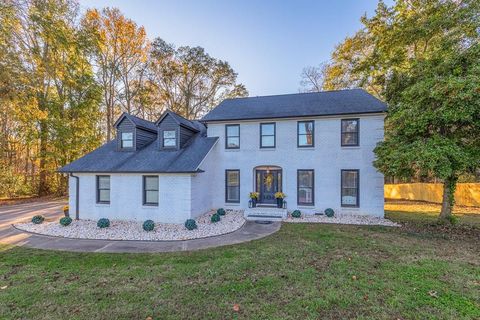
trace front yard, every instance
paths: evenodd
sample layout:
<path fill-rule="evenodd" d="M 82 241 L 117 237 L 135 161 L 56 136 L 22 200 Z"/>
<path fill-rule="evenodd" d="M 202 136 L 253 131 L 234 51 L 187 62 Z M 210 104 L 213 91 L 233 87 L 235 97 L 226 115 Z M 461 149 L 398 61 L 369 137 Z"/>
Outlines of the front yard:
<path fill-rule="evenodd" d="M 217 319 L 268 319 L 273 318 L 318 319 L 360 318 L 391 319 L 480 319 L 480 215 L 460 216 L 460 227 L 446 228 L 431 226 L 428 214 L 397 209 L 388 213 L 388 217 L 397 222 L 407 222 L 403 228 L 308 224 L 284 224 L 279 232 L 264 239 L 244 244 L 194 252 L 166 254 L 88 254 L 45 251 L 22 248 L 0 247 L 0 318 L 54 319 L 58 318 L 81 319 L 196 319 L 200 318 Z"/>

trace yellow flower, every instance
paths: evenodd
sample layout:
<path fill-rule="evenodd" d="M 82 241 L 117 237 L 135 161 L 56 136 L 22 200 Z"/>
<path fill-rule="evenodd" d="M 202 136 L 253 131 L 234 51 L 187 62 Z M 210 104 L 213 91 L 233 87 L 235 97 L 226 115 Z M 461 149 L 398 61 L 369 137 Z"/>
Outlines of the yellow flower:
<path fill-rule="evenodd" d="M 69 205 L 65 205 L 63 208 L 63 211 L 65 211 L 69 210 Z"/>

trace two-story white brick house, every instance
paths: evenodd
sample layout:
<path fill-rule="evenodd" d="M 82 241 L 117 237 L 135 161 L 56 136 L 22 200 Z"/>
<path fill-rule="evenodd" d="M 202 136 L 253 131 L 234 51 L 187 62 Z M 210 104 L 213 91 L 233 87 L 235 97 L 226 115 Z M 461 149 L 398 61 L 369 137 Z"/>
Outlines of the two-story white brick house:
<path fill-rule="evenodd" d="M 386 105 L 361 89 L 230 99 L 224 101 L 199 121 L 189 121 L 168 110 L 155 124 L 124 113 L 116 123 L 117 135 L 116 139 L 59 170 L 70 174 L 70 210 L 80 219 L 96 219 L 100 218 L 145 220 L 150 219 L 161 222 L 181 223 L 214 208 L 241 209 L 254 213 L 260 209 L 250 209 L 249 192 L 258 192 L 257 208 L 276 207 L 275 193 L 280 191 L 286 194 L 283 212 L 298 209 L 307 214 L 322 212 L 330 207 L 337 213 L 383 216 L 383 175 L 373 167 L 374 148 L 383 138 Z"/>

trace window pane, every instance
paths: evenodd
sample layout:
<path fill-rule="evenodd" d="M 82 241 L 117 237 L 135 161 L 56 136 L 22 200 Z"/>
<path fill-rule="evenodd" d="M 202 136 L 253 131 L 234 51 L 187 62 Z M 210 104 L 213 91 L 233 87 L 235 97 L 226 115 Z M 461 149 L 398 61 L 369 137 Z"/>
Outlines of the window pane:
<path fill-rule="evenodd" d="M 299 188 L 299 197 L 298 201 L 301 203 L 312 203 L 313 201 L 313 193 L 311 188 Z"/>
<path fill-rule="evenodd" d="M 109 202 L 110 200 L 110 190 L 99 190 L 99 201 L 104 202 Z"/>
<path fill-rule="evenodd" d="M 133 138 L 133 133 L 131 132 L 123 132 L 121 135 L 122 140 L 132 140 Z"/>
<path fill-rule="evenodd" d="M 300 171 L 298 172 L 299 176 L 299 187 L 313 187 L 313 172 L 311 171 Z"/>
<path fill-rule="evenodd" d="M 158 177 L 145 177 L 145 190 L 158 190 Z"/>
<path fill-rule="evenodd" d="M 342 120 L 342 132 L 357 132 L 357 130 L 358 120 Z"/>
<path fill-rule="evenodd" d="M 313 145 L 313 142 L 312 135 L 299 135 L 299 146 L 309 146 Z"/>
<path fill-rule="evenodd" d="M 227 139 L 227 147 L 230 148 L 234 148 L 239 147 L 239 137 L 231 137 Z"/>
<path fill-rule="evenodd" d="M 275 125 L 273 124 L 262 124 L 261 127 L 261 134 L 264 135 L 274 135 L 275 133 Z"/>
<path fill-rule="evenodd" d="M 342 133 L 342 144 L 345 145 L 357 145 L 358 143 L 358 134 L 356 133 Z"/>
<path fill-rule="evenodd" d="M 145 198 L 145 202 L 148 203 L 158 203 L 158 191 L 146 191 Z"/>
<path fill-rule="evenodd" d="M 110 189 L 110 177 L 108 176 L 101 176 L 99 177 L 98 178 L 98 185 L 99 189 Z"/>
<path fill-rule="evenodd" d="M 311 134 L 313 131 L 313 122 L 299 122 L 299 134 Z"/>
<path fill-rule="evenodd" d="M 262 138 L 262 142 L 261 146 L 264 147 L 274 147 L 274 136 L 263 136 Z"/>
<path fill-rule="evenodd" d="M 228 187 L 227 188 L 227 200 L 230 201 L 239 201 L 239 187 L 237 186 L 230 186 Z"/>
<path fill-rule="evenodd" d="M 133 140 L 122 140 L 122 148 L 129 148 L 133 147 Z"/>
<path fill-rule="evenodd" d="M 232 136 L 239 136 L 239 126 L 235 125 L 236 126 L 227 126 L 227 136 L 231 137 Z"/>
<path fill-rule="evenodd" d="M 342 192 L 342 204 L 347 205 L 357 205 L 357 190 L 355 189 L 343 189 Z"/>
<path fill-rule="evenodd" d="M 342 187 L 347 188 L 356 188 L 357 186 L 357 172 L 355 171 L 343 171 L 342 174 L 343 174 L 343 178 L 342 179 L 343 183 Z"/>
<path fill-rule="evenodd" d="M 164 139 L 164 146 L 167 147 L 176 146 L 176 139 L 172 139 L 168 138 L 170 139 Z"/>
<path fill-rule="evenodd" d="M 170 131 L 163 131 L 163 137 L 166 138 L 175 138 L 176 132 L 177 131 L 172 130 Z"/>
<path fill-rule="evenodd" d="M 239 173 L 235 171 L 228 171 L 227 174 L 227 185 L 230 186 L 238 186 L 239 184 Z"/>

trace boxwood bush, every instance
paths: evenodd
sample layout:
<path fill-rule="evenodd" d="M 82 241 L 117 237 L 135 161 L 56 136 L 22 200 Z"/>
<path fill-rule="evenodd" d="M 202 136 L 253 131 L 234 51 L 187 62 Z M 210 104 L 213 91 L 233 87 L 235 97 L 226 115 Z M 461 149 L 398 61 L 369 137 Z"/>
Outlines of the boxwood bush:
<path fill-rule="evenodd" d="M 212 215 L 211 218 L 211 222 L 214 223 L 219 222 L 221 219 L 219 214 L 217 213 L 216 213 Z"/>
<path fill-rule="evenodd" d="M 225 215 L 226 213 L 226 212 L 223 208 L 219 208 L 217 211 L 217 214 L 221 216 Z"/>
<path fill-rule="evenodd" d="M 66 227 L 67 226 L 71 224 L 72 220 L 70 217 L 62 217 L 59 222 L 61 225 Z"/>
<path fill-rule="evenodd" d="M 154 225 L 155 227 L 154 221 L 150 220 L 146 220 L 143 224 L 143 230 L 148 231 L 153 231 L 154 229 Z"/>
<path fill-rule="evenodd" d="M 97 227 L 102 228 L 106 228 L 110 226 L 110 223 L 109 219 L 105 218 L 100 218 L 102 219 L 99 219 L 97 223 Z"/>
<path fill-rule="evenodd" d="M 294 210 L 291 215 L 293 218 L 300 218 L 301 216 L 301 211 L 299 210 Z"/>
<path fill-rule="evenodd" d="M 324 212 L 327 217 L 333 217 L 334 215 L 334 210 L 330 208 L 327 208 Z"/>
<path fill-rule="evenodd" d="M 195 220 L 193 219 L 187 219 L 185 223 L 185 227 L 189 230 L 193 230 L 197 228 L 197 225 Z"/>
<path fill-rule="evenodd" d="M 40 224 L 44 222 L 45 218 L 41 215 L 36 215 L 31 219 L 32 223 L 36 224 Z"/>

